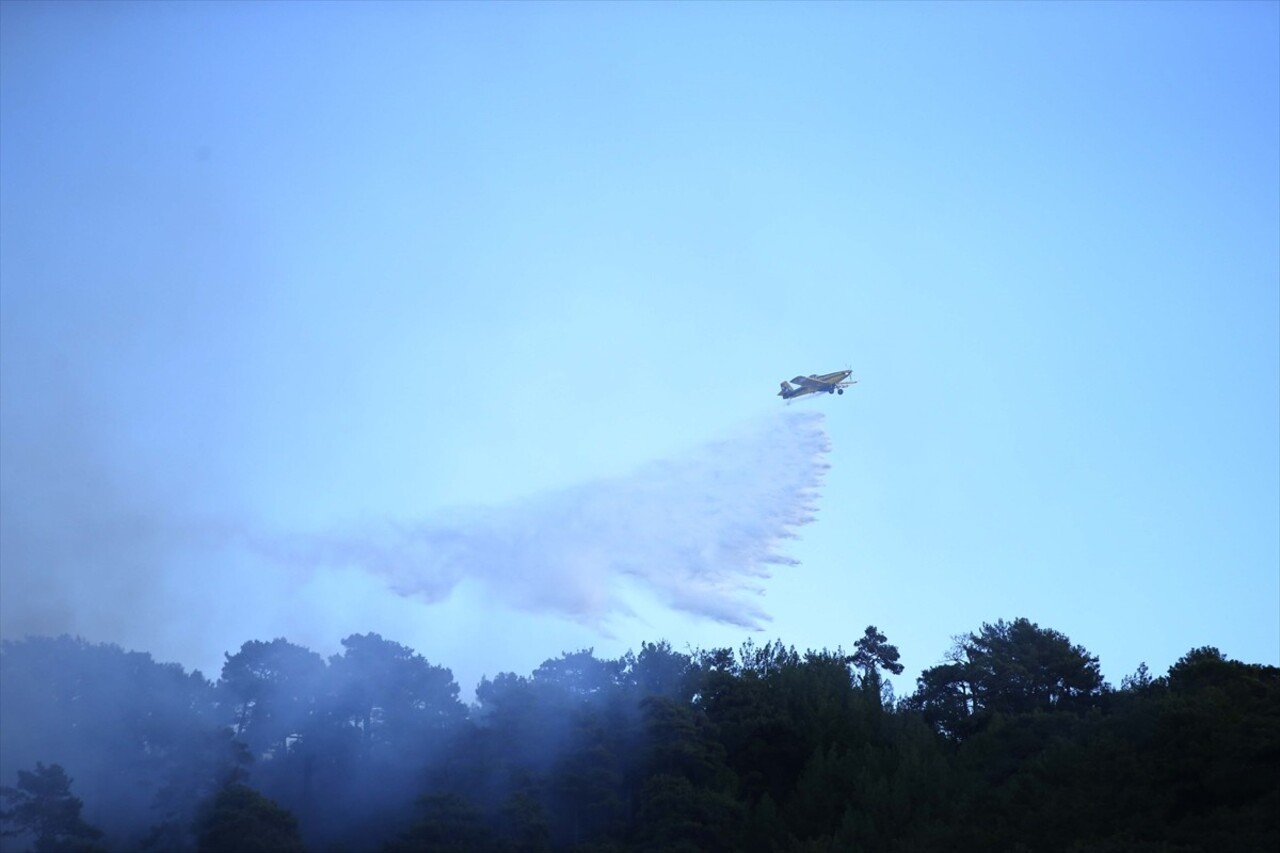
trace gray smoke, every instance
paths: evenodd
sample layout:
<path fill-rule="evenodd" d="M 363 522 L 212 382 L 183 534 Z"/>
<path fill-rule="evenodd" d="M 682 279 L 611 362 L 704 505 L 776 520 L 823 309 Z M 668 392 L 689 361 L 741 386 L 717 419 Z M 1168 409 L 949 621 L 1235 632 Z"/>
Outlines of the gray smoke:
<path fill-rule="evenodd" d="M 0 503 L 0 635 L 69 633 L 154 652 L 158 657 L 215 669 L 226 651 L 246 640 L 284 635 L 303 643 L 330 644 L 343 634 L 413 624 L 412 602 L 493 601 L 525 612 L 569 619 L 607 634 L 611 617 L 629 615 L 644 595 L 665 606 L 729 624 L 757 629 L 768 617 L 759 593 L 773 567 L 790 563 L 782 545 L 812 517 L 829 447 L 820 413 L 786 408 L 747 425 L 723 439 L 639 468 L 629 475 L 533 495 L 508 505 L 462 509 L 415 520 L 376 523 L 300 534 L 236 521 L 209 521 L 206 507 L 195 508 L 121 469 L 65 400 L 54 408 L 61 417 L 29 418 L 30 424 L 63 424 L 59 429 L 27 429 L 28 420 L 6 418 Z"/>

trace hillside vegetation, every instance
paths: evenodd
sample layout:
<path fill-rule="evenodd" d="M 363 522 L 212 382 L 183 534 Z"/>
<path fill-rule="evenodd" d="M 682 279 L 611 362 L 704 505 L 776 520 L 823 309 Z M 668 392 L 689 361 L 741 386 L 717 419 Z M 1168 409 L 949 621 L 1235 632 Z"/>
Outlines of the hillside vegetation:
<path fill-rule="evenodd" d="M 683 653 L 659 642 L 611 661 L 581 650 L 547 661 L 528 676 L 505 673 L 479 684 L 474 705 L 465 705 L 450 671 L 377 634 L 352 635 L 329 660 L 284 639 L 249 642 L 227 657 L 217 682 L 141 653 L 66 637 L 5 642 L 0 657 L 0 762 L 5 850 L 312 851 L 744 851 L 751 853 L 830 851 L 1272 851 L 1280 848 L 1280 668 L 1228 660 L 1214 648 L 1194 648 L 1159 678 L 1142 667 L 1115 689 L 1102 681 L 1097 658 L 1061 634 L 1020 619 L 990 624 L 957 639 L 941 664 L 920 673 L 914 694 L 895 700 L 884 675 L 901 673 L 897 649 L 873 626 L 845 649 L 800 652 L 779 642 Z"/>

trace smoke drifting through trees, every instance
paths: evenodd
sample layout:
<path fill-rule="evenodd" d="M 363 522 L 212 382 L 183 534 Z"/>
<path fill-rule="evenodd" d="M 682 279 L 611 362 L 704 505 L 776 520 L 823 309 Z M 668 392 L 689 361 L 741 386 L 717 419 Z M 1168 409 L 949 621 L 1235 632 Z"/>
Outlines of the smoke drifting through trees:
<path fill-rule="evenodd" d="M 85 430 L 6 429 L 0 479 L 4 518 L 0 528 L 0 620 L 6 638 L 65 633 L 147 649 L 191 665 L 210 669 L 244 636 L 288 635 L 318 645 L 358 629 L 401 633 L 417 602 L 444 603 L 464 580 L 469 601 L 490 601 L 607 631 L 610 617 L 628 613 L 638 591 L 667 606 L 730 624 L 756 628 L 769 618 L 758 594 L 773 567 L 788 564 L 784 541 L 812 519 L 829 446 L 820 412 L 790 408 L 745 424 L 722 439 L 641 466 L 627 475 L 534 495 L 505 506 L 464 508 L 428 518 L 307 532 L 283 529 L 266 519 L 220 517 L 218 492 L 196 502 L 152 488 L 148 477 L 129 477 L 122 460 Z M 59 423 L 80 423 L 70 399 L 47 419 Z M 330 606 L 337 595 L 348 605 L 340 615 Z"/>
<path fill-rule="evenodd" d="M 377 634 L 352 635 L 329 660 L 284 639 L 247 642 L 226 659 L 217 683 L 141 654 L 63 637 L 0 644 L 0 852 L 63 848 L 100 837 L 100 849 L 173 853 L 191 850 L 475 851 L 479 853 L 696 850 L 729 853 L 802 853 L 815 850 L 916 851 L 989 850 L 1275 850 L 1280 839 L 1280 779 L 1275 772 L 1280 668 L 1231 661 L 1214 647 L 1194 648 L 1158 679 L 1143 667 L 1116 690 L 1101 681 L 1095 656 L 1057 631 L 1017 618 L 958 636 L 942 663 L 919 674 L 916 692 L 895 705 L 884 700 L 879 672 L 899 672 L 897 648 L 873 625 L 848 649 L 799 652 L 779 641 L 682 653 L 663 641 L 613 659 L 580 650 L 547 660 L 525 677 L 508 671 L 481 682 L 474 705 L 464 706 L 449 669 Z"/>
<path fill-rule="evenodd" d="M 812 521 L 829 445 L 820 412 L 791 411 L 762 419 L 735 436 L 703 446 L 684 456 L 650 463 L 630 475 L 537 495 L 506 507 L 460 509 L 443 518 L 405 524 L 388 523 L 351 532 L 257 539 L 257 547 L 277 561 L 306 565 L 354 565 L 381 576 L 398 593 L 431 602 L 443 600 L 464 579 L 480 580 L 494 596 L 515 607 L 564 616 L 598 626 L 612 614 L 630 611 L 618 586 L 623 578 L 636 578 L 668 606 L 727 623 L 756 629 L 769 619 L 766 610 L 752 599 L 774 565 L 795 563 L 780 548 L 798 527 Z"/>

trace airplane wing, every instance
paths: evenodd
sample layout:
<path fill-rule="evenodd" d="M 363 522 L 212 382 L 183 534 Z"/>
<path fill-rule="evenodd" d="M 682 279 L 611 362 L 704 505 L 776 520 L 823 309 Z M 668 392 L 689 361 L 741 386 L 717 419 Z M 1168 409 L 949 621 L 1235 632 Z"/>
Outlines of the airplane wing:
<path fill-rule="evenodd" d="M 836 383 L 825 382 L 815 377 L 796 376 L 792 381 L 793 384 L 806 388 L 816 390 L 825 390 Z"/>

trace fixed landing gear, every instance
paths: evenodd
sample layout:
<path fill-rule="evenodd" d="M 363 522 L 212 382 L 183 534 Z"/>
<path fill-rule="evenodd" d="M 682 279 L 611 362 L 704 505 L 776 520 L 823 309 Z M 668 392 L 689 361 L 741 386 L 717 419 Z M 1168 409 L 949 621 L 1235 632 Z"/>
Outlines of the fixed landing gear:
<path fill-rule="evenodd" d="M 837 393 L 841 395 L 843 395 L 844 391 L 844 389 L 837 389 Z"/>

